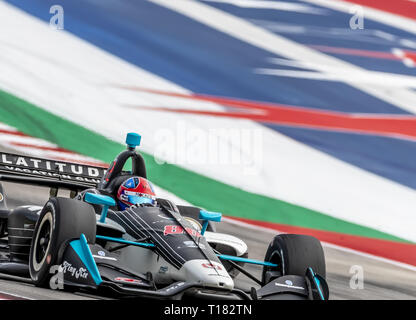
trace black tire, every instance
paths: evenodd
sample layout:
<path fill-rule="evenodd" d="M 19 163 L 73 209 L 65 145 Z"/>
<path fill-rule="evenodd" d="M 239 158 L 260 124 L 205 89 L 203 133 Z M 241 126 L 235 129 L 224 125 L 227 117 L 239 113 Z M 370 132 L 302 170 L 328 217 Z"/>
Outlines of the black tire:
<path fill-rule="evenodd" d="M 202 225 L 203 221 L 199 219 L 199 215 L 201 208 L 190 206 L 177 206 L 177 207 L 179 211 L 182 216 L 189 217 L 197 221 Z M 213 222 L 209 221 L 208 224 L 207 231 L 214 232 L 216 232 L 216 230 L 215 226 Z"/>
<path fill-rule="evenodd" d="M 50 267 L 57 264 L 61 264 L 60 257 L 64 244 L 84 234 L 89 243 L 95 243 L 96 229 L 96 216 L 93 207 L 87 203 L 72 199 L 66 198 L 51 198 L 45 205 L 41 212 L 34 231 L 32 241 L 29 258 L 29 270 L 32 281 L 37 286 L 45 287 L 48 286 L 50 277 L 53 275 L 49 273 Z"/>
<path fill-rule="evenodd" d="M 278 272 L 273 274 L 276 276 L 287 275 L 295 275 L 304 276 L 308 267 L 310 267 L 318 274 L 324 278 L 326 278 L 326 270 L 325 259 L 323 249 L 319 240 L 311 236 L 292 234 L 282 234 L 274 237 L 269 246 L 266 252 L 264 261 L 275 263 L 278 265 Z M 271 273 L 277 268 L 263 267 L 262 278 L 262 282 L 265 284 L 269 282 Z"/>

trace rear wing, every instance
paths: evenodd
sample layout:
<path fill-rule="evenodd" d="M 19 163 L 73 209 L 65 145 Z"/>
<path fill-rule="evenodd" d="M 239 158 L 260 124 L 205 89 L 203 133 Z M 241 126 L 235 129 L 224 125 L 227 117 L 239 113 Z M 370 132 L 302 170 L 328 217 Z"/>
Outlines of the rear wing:
<path fill-rule="evenodd" d="M 97 187 L 97 185 L 105 174 L 106 168 L 75 163 L 51 160 L 33 157 L 0 152 L 0 180 L 5 181 L 36 185 L 47 186 L 53 188 L 66 188 L 72 190 L 77 191 L 93 187 Z"/>

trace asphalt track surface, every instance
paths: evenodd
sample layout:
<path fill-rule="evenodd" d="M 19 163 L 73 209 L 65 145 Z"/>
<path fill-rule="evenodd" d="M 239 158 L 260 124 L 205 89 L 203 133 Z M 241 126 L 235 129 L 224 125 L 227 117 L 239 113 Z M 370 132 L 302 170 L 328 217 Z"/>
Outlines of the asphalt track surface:
<path fill-rule="evenodd" d="M 324 244 L 324 248 L 326 260 L 327 278 L 330 290 L 330 299 L 364 299 L 368 300 L 393 299 L 407 299 L 416 300 L 416 271 L 407 269 L 390 263 L 352 252 L 330 246 Z M 68 300 L 91 299 L 103 299 L 105 298 L 83 293 L 71 293 L 63 291 L 38 288 L 29 283 L 5 278 L 0 276 L 0 299 Z M 217 225 L 217 232 L 228 233 L 243 239 L 249 247 L 249 258 L 262 260 L 268 245 L 276 233 L 272 231 L 250 227 L 225 221 Z M 4 190 L 8 207 L 13 208 L 20 205 L 43 205 L 47 200 L 50 191 L 46 188 L 29 186 L 10 183 L 3 183 Z M 353 274 L 351 269 L 354 265 L 363 268 L 363 289 L 352 289 L 350 284 Z M 258 286 L 245 276 L 241 274 L 237 276 L 236 286 L 247 289 Z M 261 267 L 253 265 L 246 265 L 245 269 L 260 279 Z M 1 148 L 5 152 L 11 151 Z"/>

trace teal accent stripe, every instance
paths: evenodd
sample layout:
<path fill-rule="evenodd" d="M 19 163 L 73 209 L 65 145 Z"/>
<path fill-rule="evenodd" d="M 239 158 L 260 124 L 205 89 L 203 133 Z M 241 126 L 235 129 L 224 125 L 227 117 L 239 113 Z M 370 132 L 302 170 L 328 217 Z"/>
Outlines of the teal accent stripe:
<path fill-rule="evenodd" d="M 313 276 L 315 282 L 317 286 L 318 291 L 321 298 L 321 300 L 325 300 L 325 299 L 320 286 L 320 282 L 318 278 L 316 276 L 312 268 L 309 267 L 309 269 L 311 272 Z"/>
<path fill-rule="evenodd" d="M 279 265 L 268 262 L 251 259 L 226 255 L 218 255 L 218 257 L 222 260 L 228 260 L 238 262 L 243 262 L 247 263 L 260 265 L 272 267 L 276 267 Z"/>
<path fill-rule="evenodd" d="M 78 240 L 71 241 L 70 245 L 74 250 L 80 258 L 83 263 L 87 268 L 96 284 L 99 285 L 102 281 L 99 271 L 92 254 L 84 234 L 81 234 L 80 239 Z"/>
<path fill-rule="evenodd" d="M 142 247 L 149 248 L 153 248 L 156 246 L 153 244 L 149 243 L 145 243 L 130 241 L 120 238 L 116 238 L 105 236 L 97 235 L 96 238 L 119 243 L 132 245 Z"/>

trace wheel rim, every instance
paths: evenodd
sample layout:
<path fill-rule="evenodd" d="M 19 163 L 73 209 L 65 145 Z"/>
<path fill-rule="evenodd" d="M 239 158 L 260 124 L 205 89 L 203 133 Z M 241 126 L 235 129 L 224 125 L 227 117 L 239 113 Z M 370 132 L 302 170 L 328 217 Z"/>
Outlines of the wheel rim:
<path fill-rule="evenodd" d="M 34 242 L 32 260 L 35 271 L 39 271 L 46 259 L 48 255 L 49 249 L 51 244 L 52 232 L 52 216 L 51 212 L 47 212 L 43 218 L 40 225 Z"/>
<path fill-rule="evenodd" d="M 274 250 L 270 255 L 266 261 L 272 263 L 277 264 L 277 268 L 275 267 L 264 266 L 263 268 L 262 279 L 263 283 L 265 281 L 264 277 L 267 271 L 277 271 L 281 273 L 281 275 L 285 275 L 284 269 L 285 269 L 284 261 L 282 258 L 283 252 L 279 252 L 278 250 Z"/>

